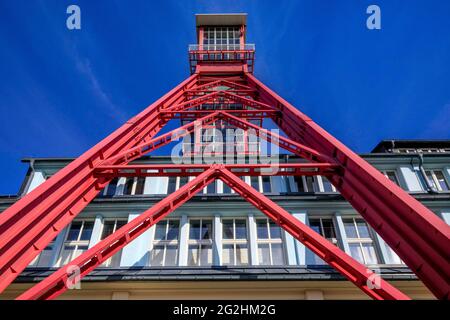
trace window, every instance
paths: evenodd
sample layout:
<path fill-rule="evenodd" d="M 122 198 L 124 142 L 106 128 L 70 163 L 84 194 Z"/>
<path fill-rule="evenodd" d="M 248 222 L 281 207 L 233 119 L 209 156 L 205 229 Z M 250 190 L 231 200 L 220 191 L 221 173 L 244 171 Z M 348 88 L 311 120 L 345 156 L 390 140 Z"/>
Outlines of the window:
<path fill-rule="evenodd" d="M 167 219 L 169 220 L 164 220 L 156 224 L 155 228 L 155 232 L 153 244 L 153 248 L 151 254 L 151 258 L 150 262 L 152 266 L 174 266 L 178 264 L 179 230 L 179 220 L 171 219 Z"/>
<path fill-rule="evenodd" d="M 382 172 L 385 176 L 386 177 L 393 182 L 398 185 L 399 185 L 399 182 L 396 171 L 394 170 L 383 170 Z"/>
<path fill-rule="evenodd" d="M 335 226 L 332 218 L 309 218 L 309 224 L 310 228 L 337 246 L 336 231 Z M 320 258 L 315 254 L 312 256 L 312 260 L 311 264 L 316 265 L 320 265 L 327 264 Z"/>
<path fill-rule="evenodd" d="M 342 220 L 343 221 L 351 256 L 360 262 L 364 264 L 378 264 L 378 259 L 374 243 L 368 226 L 364 220 L 359 218 L 347 218 Z"/>
<path fill-rule="evenodd" d="M 450 189 L 449 184 L 446 179 L 443 172 L 440 170 L 426 170 L 425 172 L 428 180 L 431 186 L 433 187 L 438 191 L 449 191 Z"/>
<path fill-rule="evenodd" d="M 77 257 L 82 253 L 88 249 L 89 244 L 94 224 L 94 221 L 73 221 L 67 233 L 62 252 L 58 261 L 58 265 L 64 265 L 68 263 Z"/>
<path fill-rule="evenodd" d="M 274 222 L 266 218 L 262 219 L 256 219 L 257 230 L 257 234 L 258 256 L 260 265 L 285 265 L 285 256 L 283 247 L 282 236 L 281 228 Z"/>
<path fill-rule="evenodd" d="M 208 27 L 204 29 L 204 33 L 203 44 L 205 50 L 234 50 L 239 48 L 240 38 L 240 34 L 239 27 Z"/>
<path fill-rule="evenodd" d="M 112 220 L 105 220 L 103 224 L 101 239 L 102 240 L 112 234 L 126 224 L 127 224 L 127 220 L 123 219 L 116 219 Z M 122 254 L 122 250 L 121 250 L 104 262 L 101 266 L 104 267 L 119 267 Z"/>
<path fill-rule="evenodd" d="M 224 265 L 248 265 L 249 261 L 248 252 L 247 222 L 246 219 L 222 219 L 223 233 L 223 240 L 222 257 Z"/>
<path fill-rule="evenodd" d="M 136 195 L 143 194 L 144 192 L 145 181 L 145 177 L 128 177 L 130 178 L 126 178 L 125 185 L 124 183 L 123 195 Z"/>
<path fill-rule="evenodd" d="M 212 219 L 190 219 L 189 224 L 188 256 L 188 266 L 204 266 L 212 264 L 212 240 L 213 234 Z"/>
<path fill-rule="evenodd" d="M 316 181 L 314 177 L 312 176 L 294 176 L 294 181 L 297 187 L 297 192 L 317 192 L 318 190 Z"/>

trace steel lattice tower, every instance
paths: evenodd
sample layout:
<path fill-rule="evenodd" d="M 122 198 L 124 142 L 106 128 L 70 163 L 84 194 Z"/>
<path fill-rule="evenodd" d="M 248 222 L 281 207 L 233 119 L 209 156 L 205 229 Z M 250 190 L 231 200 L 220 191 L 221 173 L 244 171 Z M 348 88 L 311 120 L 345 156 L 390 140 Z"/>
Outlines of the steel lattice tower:
<path fill-rule="evenodd" d="M 190 76 L 173 89 L 13 205 L 0 215 L 0 293 L 4 290 L 29 264 L 102 190 L 114 177 L 147 176 L 195 176 L 195 178 L 124 226 L 21 295 L 18 299 L 53 299 L 66 290 L 67 266 L 78 266 L 83 277 L 155 224 L 186 202 L 207 185 L 217 179 L 221 180 L 368 295 L 375 299 L 410 299 L 383 279 L 380 287 L 370 286 L 375 273 L 358 262 L 294 217 L 274 202 L 241 180 L 238 175 L 258 176 L 270 169 L 270 165 L 254 164 L 132 165 L 131 162 L 179 138 L 193 133 L 196 125 L 223 123 L 246 130 L 253 129 L 259 138 L 276 144 L 310 162 L 298 164 L 280 164 L 277 175 L 324 175 L 354 208 L 400 257 L 438 299 L 448 299 L 450 283 L 450 228 L 432 212 L 285 100 L 256 78 L 253 74 L 255 48 L 245 42 L 245 15 L 204 15 L 197 22 L 198 44 L 189 47 Z M 239 32 L 238 41 L 220 45 L 208 43 L 205 25 L 234 25 Z M 289 138 L 272 133 L 253 122 L 271 119 Z M 172 119 L 181 119 L 183 125 L 165 134 L 157 134 Z M 206 104 L 214 104 L 214 108 L 202 108 Z M 229 108 L 238 103 L 242 108 Z"/>

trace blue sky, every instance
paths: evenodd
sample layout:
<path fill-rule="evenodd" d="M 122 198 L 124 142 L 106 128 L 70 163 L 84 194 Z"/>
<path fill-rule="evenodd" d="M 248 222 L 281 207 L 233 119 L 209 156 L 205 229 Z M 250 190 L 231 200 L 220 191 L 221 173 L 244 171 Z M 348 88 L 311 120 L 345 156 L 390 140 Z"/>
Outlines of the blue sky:
<path fill-rule="evenodd" d="M 342 141 L 357 152 L 369 152 L 380 139 L 450 139 L 450 1 L 360 0 L 356 1 L 307 0 L 248 1 L 178 0 L 174 1 L 76 0 L 0 0 L 0 166 L 2 170 L 0 194 L 16 194 L 26 170 L 26 165 L 19 162 L 23 157 L 76 157 L 116 129 L 123 122 L 141 110 L 188 76 L 187 45 L 195 42 L 195 13 L 248 12 L 248 42 L 256 44 L 256 76 Z M 65 26 L 67 6 L 71 4 L 80 5 L 82 13 L 82 30 L 70 32 Z M 382 30 L 371 31 L 366 28 L 366 7 L 371 4 L 380 5 L 382 14 Z"/>

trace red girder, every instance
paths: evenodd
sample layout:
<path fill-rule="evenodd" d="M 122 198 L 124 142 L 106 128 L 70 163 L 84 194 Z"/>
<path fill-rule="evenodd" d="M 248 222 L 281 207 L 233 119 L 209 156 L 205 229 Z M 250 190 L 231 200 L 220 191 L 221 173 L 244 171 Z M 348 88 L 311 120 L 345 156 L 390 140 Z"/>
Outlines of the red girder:
<path fill-rule="evenodd" d="M 4 290 L 23 270 L 56 236 L 91 201 L 95 198 L 100 191 L 109 181 L 98 180 L 93 177 L 93 168 L 105 159 L 122 150 L 126 150 L 148 137 L 154 136 L 162 127 L 158 111 L 159 107 L 165 103 L 170 103 L 178 100 L 183 94 L 183 88 L 189 88 L 196 83 L 198 75 L 192 75 L 168 93 L 127 122 L 119 129 L 54 175 L 45 182 L 0 214 L 0 293 Z"/>
<path fill-rule="evenodd" d="M 219 113 L 227 123 L 235 126 L 245 130 L 251 129 L 255 130 L 256 135 L 261 138 L 279 146 L 301 157 L 309 160 L 315 162 L 323 161 L 324 162 L 334 162 L 333 159 L 307 146 L 301 144 L 290 139 L 283 137 L 268 130 L 262 128 L 249 122 L 242 119 L 234 116 L 225 111 L 219 111 Z"/>
<path fill-rule="evenodd" d="M 239 95 L 234 94 L 224 90 L 218 90 L 205 95 L 202 95 L 198 97 L 181 103 L 173 106 L 162 111 L 168 112 L 171 111 L 180 111 L 195 107 L 210 102 L 214 102 L 216 98 L 221 97 L 225 97 L 233 101 L 238 102 L 250 107 L 257 108 L 262 108 L 276 111 L 272 106 L 261 102 L 249 99 Z"/>
<path fill-rule="evenodd" d="M 277 164 L 272 163 L 270 164 L 226 164 L 222 166 L 234 174 L 249 176 L 259 176 L 263 175 L 278 176 L 329 176 L 340 173 L 340 166 L 335 164 L 327 163 L 294 163 L 290 164 L 282 163 Z M 133 177 L 137 176 L 141 177 L 154 176 L 197 176 L 212 166 L 204 164 L 176 165 L 160 164 L 162 165 L 112 165 L 100 166 L 95 169 L 94 174 L 97 177 Z"/>
<path fill-rule="evenodd" d="M 240 117 L 253 120 L 259 119 L 261 120 L 265 118 L 270 118 L 278 116 L 279 112 L 271 109 L 269 110 L 244 110 L 226 109 L 222 109 L 236 116 L 236 117 Z M 199 117 L 212 112 L 211 110 L 192 110 L 186 111 L 161 111 L 161 117 L 167 117 L 170 119 L 176 119 L 178 118 L 195 120 Z"/>
<path fill-rule="evenodd" d="M 207 125 L 216 121 L 219 117 L 219 112 L 214 112 L 208 114 L 202 118 L 166 133 L 151 140 L 142 144 L 136 146 L 107 159 L 100 165 L 121 163 L 125 162 L 127 163 L 140 157 L 158 148 L 168 144 L 177 139 L 185 136 L 195 131 L 197 126 L 202 126 Z"/>
<path fill-rule="evenodd" d="M 80 279 L 86 275 L 144 232 L 153 225 L 165 217 L 191 198 L 206 185 L 215 179 L 216 169 L 210 168 L 191 181 L 174 192 L 143 213 L 97 244 L 72 261 L 65 267 L 60 268 L 50 276 L 33 287 L 18 297 L 19 300 L 42 299 L 53 299 L 62 293 L 67 290 L 67 280 L 70 275 L 67 271 L 69 266 L 78 266 L 80 269 Z"/>

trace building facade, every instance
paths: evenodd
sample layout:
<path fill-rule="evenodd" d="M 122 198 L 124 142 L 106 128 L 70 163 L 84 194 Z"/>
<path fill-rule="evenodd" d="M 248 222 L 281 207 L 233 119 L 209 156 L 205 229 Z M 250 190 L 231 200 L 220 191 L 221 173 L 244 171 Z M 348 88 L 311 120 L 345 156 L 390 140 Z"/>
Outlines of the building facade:
<path fill-rule="evenodd" d="M 65 299 L 217 299 L 235 298 L 256 299 L 366 299 L 365 295 L 296 240 L 222 183 L 217 180 L 164 220 L 151 228 L 82 280 L 80 289 L 69 290 L 59 298 Z M 244 180 L 353 257 L 379 273 L 412 298 L 434 298 L 426 288 L 385 243 L 366 223 L 324 177 L 270 176 L 248 177 L 243 176 Z M 22 274 L 0 297 L 10 300 L 58 267 L 62 266 L 186 183 L 190 177 L 133 177 L 115 179 L 104 190 L 30 265 Z M 360 155 L 367 161 L 421 202 L 449 224 L 450 218 L 450 141 L 394 141 L 381 141 L 371 153 Z M 29 158 L 22 160 L 30 165 L 19 194 L 0 198 L 1 211 L 36 187 L 73 159 Z M 171 157 L 149 156 L 138 160 L 135 164 L 158 164 L 171 163 Z M 303 162 L 298 157 L 288 154 L 280 156 L 280 162 Z"/>

